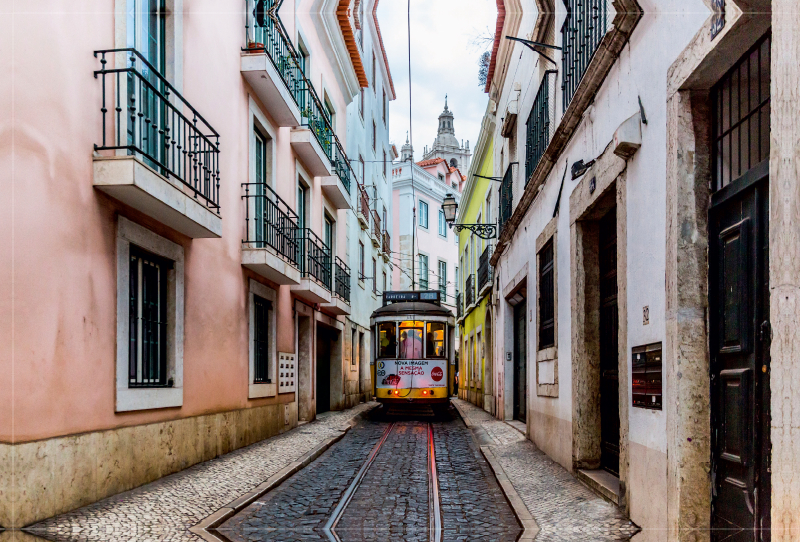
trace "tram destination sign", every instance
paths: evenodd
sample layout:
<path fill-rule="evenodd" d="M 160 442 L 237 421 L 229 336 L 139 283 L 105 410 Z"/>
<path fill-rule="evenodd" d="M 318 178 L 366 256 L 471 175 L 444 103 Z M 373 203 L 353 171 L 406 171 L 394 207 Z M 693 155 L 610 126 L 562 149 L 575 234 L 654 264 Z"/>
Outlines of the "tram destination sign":
<path fill-rule="evenodd" d="M 383 304 L 386 305 L 391 303 L 404 302 L 412 302 L 417 301 L 434 303 L 438 305 L 441 301 L 439 291 L 433 290 L 435 291 L 388 291 L 383 293 Z"/>

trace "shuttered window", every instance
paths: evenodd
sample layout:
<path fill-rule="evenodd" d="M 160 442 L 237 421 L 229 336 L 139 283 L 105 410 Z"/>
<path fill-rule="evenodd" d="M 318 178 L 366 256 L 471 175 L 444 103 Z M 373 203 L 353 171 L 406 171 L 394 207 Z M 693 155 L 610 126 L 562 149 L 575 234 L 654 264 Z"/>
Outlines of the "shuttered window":
<path fill-rule="evenodd" d="M 169 385 L 167 373 L 167 275 L 172 263 L 131 245 L 129 277 L 130 281 L 129 294 L 129 387 L 163 387 Z"/>
<path fill-rule="evenodd" d="M 555 346 L 555 303 L 554 260 L 554 246 L 551 239 L 542 249 L 539 253 L 539 345 L 539 350 Z"/>

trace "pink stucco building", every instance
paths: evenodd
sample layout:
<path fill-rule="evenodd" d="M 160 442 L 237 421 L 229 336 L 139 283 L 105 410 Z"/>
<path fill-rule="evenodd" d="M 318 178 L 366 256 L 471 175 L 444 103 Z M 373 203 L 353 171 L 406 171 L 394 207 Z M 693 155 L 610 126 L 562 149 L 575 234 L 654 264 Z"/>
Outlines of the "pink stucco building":
<path fill-rule="evenodd" d="M 351 255 L 344 240 L 355 206 L 358 182 L 345 154 L 347 106 L 369 82 L 354 31 L 353 11 L 347 0 L 302 0 L 284 3 L 273 20 L 266 9 L 273 3 L 164 0 L 31 1 L 0 20 L 0 69 L 7 74 L 0 92 L 0 177 L 10 199 L 1 220 L 0 255 L 0 361 L 5 378 L 0 383 L 0 470 L 7 481 L 9 458 L 14 456 L 14 484 L 0 491 L 0 526 L 23 526 L 128 489 L 288 429 L 322 411 L 354 405 L 368 393 L 369 367 L 363 351 L 351 343 L 347 317 L 350 312 Z"/>

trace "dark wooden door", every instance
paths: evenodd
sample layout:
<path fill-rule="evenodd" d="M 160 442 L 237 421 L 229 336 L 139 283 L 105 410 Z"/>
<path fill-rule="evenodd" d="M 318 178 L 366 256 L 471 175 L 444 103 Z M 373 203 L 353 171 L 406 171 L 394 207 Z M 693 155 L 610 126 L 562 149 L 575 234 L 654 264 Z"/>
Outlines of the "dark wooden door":
<path fill-rule="evenodd" d="M 732 542 L 769 540 L 770 476 L 769 462 L 770 452 L 769 344 L 768 213 L 768 191 L 767 168 L 761 168 L 762 176 L 747 175 L 715 193 L 710 214 L 710 307 L 712 470 L 712 539 Z"/>
<path fill-rule="evenodd" d="M 317 336 L 316 367 L 316 412 L 319 414 L 330 410 L 331 367 L 331 333 L 324 329 L 317 329 Z"/>
<path fill-rule="evenodd" d="M 618 313 L 617 290 L 617 255 L 616 212 L 615 207 L 601 219 L 599 233 L 600 325 L 600 401 L 601 423 L 601 467 L 617 476 L 619 475 L 619 442 L 620 438 L 618 370 Z"/>
<path fill-rule="evenodd" d="M 514 307 L 514 418 L 522 421 L 526 421 L 527 379 L 526 369 L 527 349 L 526 301 L 523 301 Z"/>

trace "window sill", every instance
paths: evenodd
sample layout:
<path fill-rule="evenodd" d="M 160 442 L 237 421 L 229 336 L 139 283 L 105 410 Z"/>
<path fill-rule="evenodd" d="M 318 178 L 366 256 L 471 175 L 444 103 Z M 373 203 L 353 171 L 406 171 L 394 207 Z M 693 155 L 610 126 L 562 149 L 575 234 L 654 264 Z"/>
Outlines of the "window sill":
<path fill-rule="evenodd" d="M 125 388 L 116 390 L 116 412 L 125 412 L 166 408 L 172 408 L 181 407 L 183 402 L 183 388 Z"/>
<path fill-rule="evenodd" d="M 358 283 L 358 284 L 362 290 L 365 290 L 365 285 L 363 280 L 359 280 Z"/>
<path fill-rule="evenodd" d="M 550 347 L 538 350 L 536 358 L 538 362 L 545 361 L 551 361 L 556 359 L 557 352 L 556 351 L 556 346 Z"/>
<path fill-rule="evenodd" d="M 277 392 L 277 384 L 273 383 L 257 383 L 259 384 L 250 383 L 249 388 L 248 399 L 252 399 L 268 397 L 272 397 L 276 396 Z"/>

